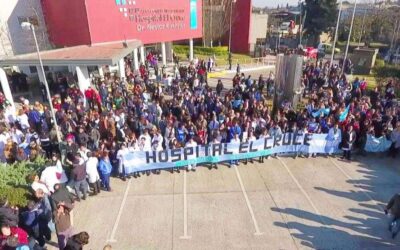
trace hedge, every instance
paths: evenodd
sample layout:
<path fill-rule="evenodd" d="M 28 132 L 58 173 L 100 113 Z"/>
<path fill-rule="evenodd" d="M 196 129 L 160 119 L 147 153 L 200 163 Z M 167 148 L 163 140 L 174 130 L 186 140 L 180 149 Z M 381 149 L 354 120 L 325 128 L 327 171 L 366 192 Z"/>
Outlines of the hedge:
<path fill-rule="evenodd" d="M 27 178 L 30 175 L 34 173 L 37 174 L 43 170 L 45 166 L 45 158 L 38 157 L 34 162 L 25 161 L 19 162 L 12 164 L 0 164 L 0 199 L 7 199 L 10 205 L 17 206 L 21 207 L 26 206 L 30 193 L 29 188 L 29 184 Z"/>
<path fill-rule="evenodd" d="M 201 47 L 195 46 L 193 50 L 194 50 L 194 54 L 201 55 L 214 55 L 219 56 L 228 55 L 228 48 L 227 46 L 209 47 Z M 185 45 L 174 45 L 173 48 L 174 52 L 178 54 L 188 54 L 189 52 L 189 46 Z"/>
<path fill-rule="evenodd" d="M 380 67 L 384 67 L 385 65 L 385 61 L 381 59 L 376 59 L 375 61 L 375 65 L 374 66 L 379 68 Z"/>
<path fill-rule="evenodd" d="M 398 80 L 400 80 L 400 66 L 396 65 L 386 65 L 388 66 L 374 67 L 373 70 L 374 76 L 380 81 L 384 80 L 386 78 L 394 78 Z"/>

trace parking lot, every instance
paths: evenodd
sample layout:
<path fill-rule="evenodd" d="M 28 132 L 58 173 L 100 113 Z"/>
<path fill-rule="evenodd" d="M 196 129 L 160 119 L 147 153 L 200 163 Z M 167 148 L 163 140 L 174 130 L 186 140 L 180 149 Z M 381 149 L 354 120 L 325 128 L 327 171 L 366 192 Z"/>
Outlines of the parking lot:
<path fill-rule="evenodd" d="M 198 167 L 197 171 L 176 173 L 163 172 L 159 175 L 143 176 L 137 179 L 132 178 L 124 182 L 118 179 L 112 179 L 113 192 L 101 194 L 77 205 L 74 214 L 74 225 L 77 231 L 89 231 L 91 238 L 88 249 L 101 249 L 106 243 L 110 243 L 114 249 L 309 249 L 399 249 L 400 239 L 392 240 L 388 231 L 386 218 L 382 210 L 385 204 L 395 192 L 399 192 L 399 161 L 377 156 L 362 158 L 350 163 L 336 158 L 320 157 L 316 158 L 296 158 L 282 157 L 278 159 L 272 158 L 262 163 L 255 162 L 233 168 L 220 164 L 218 169 L 209 170 L 205 167 Z"/>

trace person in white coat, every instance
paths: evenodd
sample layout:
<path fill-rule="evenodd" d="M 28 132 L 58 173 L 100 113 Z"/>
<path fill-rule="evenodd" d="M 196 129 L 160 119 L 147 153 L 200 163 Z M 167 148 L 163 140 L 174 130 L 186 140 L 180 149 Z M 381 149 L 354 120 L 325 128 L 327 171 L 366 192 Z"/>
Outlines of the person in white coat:
<path fill-rule="evenodd" d="M 193 148 L 197 146 L 197 144 L 193 139 L 193 137 L 189 137 L 189 139 L 185 146 L 186 147 L 193 147 Z M 196 171 L 196 163 L 192 164 L 189 164 L 187 167 L 187 171 L 193 170 L 191 171 Z M 189 157 L 191 156 L 189 156 L 188 160 L 192 160 L 196 158 L 195 156 Z M 194 148 L 193 150 L 195 150 Z"/>
<path fill-rule="evenodd" d="M 86 171 L 88 179 L 89 185 L 93 190 L 93 195 L 98 195 L 96 194 L 100 193 L 100 177 L 98 171 L 98 158 L 94 156 L 93 156 L 92 152 L 88 152 L 87 155 L 88 160 L 87 160 L 85 164 L 86 168 Z"/>
<path fill-rule="evenodd" d="M 63 168 L 62 167 L 61 163 L 56 154 L 53 154 L 52 160 L 52 164 L 48 166 L 42 171 L 40 181 L 46 185 L 50 192 L 54 192 L 54 185 L 57 184 L 62 184 L 65 188 L 67 181 L 68 183 L 68 179 Z"/>
<path fill-rule="evenodd" d="M 124 182 L 126 179 L 126 170 L 125 172 L 126 157 L 129 152 L 129 150 L 127 147 L 126 143 L 122 143 L 117 153 L 118 165 L 118 172 L 120 176 L 120 177 Z"/>
<path fill-rule="evenodd" d="M 339 125 L 338 123 L 334 123 L 336 124 L 331 128 L 330 128 L 328 132 L 327 141 L 333 143 L 330 145 L 334 146 L 333 144 L 337 143 L 337 145 L 336 145 L 337 147 L 342 140 L 342 133 L 339 127 Z M 330 155 L 332 155 L 332 152 L 327 153 Z"/>
<path fill-rule="evenodd" d="M 239 144 L 240 144 L 241 141 L 238 134 L 236 133 L 234 133 L 234 137 L 232 138 L 230 142 L 232 143 Z M 239 165 L 239 161 L 237 160 L 231 160 L 230 163 L 229 167 L 233 167 L 231 166 L 236 165 L 238 166 Z"/>

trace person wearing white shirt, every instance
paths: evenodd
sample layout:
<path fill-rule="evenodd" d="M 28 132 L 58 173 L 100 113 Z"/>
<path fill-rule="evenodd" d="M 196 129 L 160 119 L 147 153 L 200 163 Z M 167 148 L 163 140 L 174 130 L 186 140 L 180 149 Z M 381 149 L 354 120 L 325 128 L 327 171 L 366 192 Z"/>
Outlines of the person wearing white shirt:
<path fill-rule="evenodd" d="M 250 131 L 248 133 L 247 141 L 249 144 L 250 146 L 250 143 L 256 141 L 257 138 L 254 135 L 253 131 L 250 128 Z M 247 164 L 247 162 L 250 161 L 250 163 L 253 163 L 253 159 L 251 157 L 250 159 L 246 159 L 244 163 L 246 166 Z"/>
<path fill-rule="evenodd" d="M 30 128 L 30 124 L 29 123 L 27 114 L 21 109 L 19 112 L 19 114 L 16 119 L 20 125 L 23 130 L 26 130 Z"/>
<path fill-rule="evenodd" d="M 146 128 L 144 134 L 140 135 L 139 140 L 139 147 L 140 151 L 150 151 L 152 150 L 151 143 L 151 138 L 149 134 L 147 129 Z M 150 174 L 150 170 L 144 171 L 146 174 L 148 177 Z"/>
<path fill-rule="evenodd" d="M 342 133 L 339 127 L 338 123 L 334 123 L 336 124 L 331 128 L 329 129 L 327 139 L 328 142 L 334 143 L 338 146 L 339 144 L 342 140 Z M 330 155 L 332 155 L 332 152 L 327 153 Z M 336 145 L 335 147 L 332 148 L 336 148 Z"/>
<path fill-rule="evenodd" d="M 32 180 L 31 187 L 35 193 L 38 189 L 44 190 L 43 191 L 46 195 L 50 195 L 50 192 L 46 185 L 40 181 L 39 176 L 37 174 L 33 174 L 35 175 L 30 176 L 31 182 Z"/>
<path fill-rule="evenodd" d="M 96 194 L 100 193 L 100 177 L 98 171 L 98 158 L 93 156 L 91 151 L 87 155 L 88 159 L 85 164 L 86 168 L 87 177 L 88 177 L 89 186 L 92 188 L 93 188 L 93 195 L 98 195 Z"/>
<path fill-rule="evenodd" d="M 41 182 L 45 184 L 50 191 L 50 192 L 54 192 L 54 185 L 57 184 L 65 184 L 68 180 L 59 160 L 55 161 L 57 162 L 52 161 L 54 165 L 51 165 L 45 168 L 42 172 L 40 179 Z"/>
<path fill-rule="evenodd" d="M 4 131 L 0 131 L 0 161 L 2 162 L 6 162 L 4 151 L 5 146 L 7 142 L 7 141 L 10 137 L 9 133 L 8 133 Z"/>
<path fill-rule="evenodd" d="M 269 133 L 268 135 L 269 132 L 267 128 L 263 127 L 262 130 L 262 132 L 260 136 L 259 135 L 259 139 L 264 139 L 268 137 L 269 137 Z M 264 158 L 265 158 L 269 159 L 269 155 L 265 156 L 261 156 L 259 157 L 259 161 L 260 163 L 264 163 Z"/>
<path fill-rule="evenodd" d="M 126 170 L 125 172 L 126 157 L 129 152 L 129 149 L 127 148 L 125 143 L 122 143 L 119 150 L 118 149 L 117 155 L 118 163 L 119 163 L 118 167 L 118 171 L 121 179 L 125 181 L 126 179 Z"/>
<path fill-rule="evenodd" d="M 14 142 L 18 144 L 22 143 L 22 139 L 24 136 L 24 134 L 20 130 L 15 127 L 12 127 L 11 130 L 11 137 Z"/>
<path fill-rule="evenodd" d="M 83 160 L 86 162 L 88 160 L 88 156 L 87 156 L 90 151 L 91 150 L 88 150 L 86 146 L 82 144 L 79 149 L 78 152 Z"/>
<path fill-rule="evenodd" d="M 144 132 L 144 134 L 140 135 L 139 140 L 139 146 L 142 151 L 151 151 L 151 138 L 148 132 L 148 129 L 145 129 Z"/>
<path fill-rule="evenodd" d="M 189 139 L 185 146 L 186 147 L 193 147 L 193 148 L 197 146 L 197 144 L 193 139 L 193 137 L 189 137 Z M 196 171 L 196 166 L 197 164 L 195 163 L 193 164 L 188 164 L 187 169 L 187 171 L 193 170 L 191 171 Z M 190 156 L 189 155 L 188 160 L 192 160 L 197 158 L 194 156 Z M 195 149 L 192 150 L 195 151 Z"/>
<path fill-rule="evenodd" d="M 152 149 L 158 151 L 162 151 L 163 149 L 162 145 L 164 140 L 164 139 L 159 130 L 160 129 L 157 129 L 154 134 L 152 140 L 152 144 L 153 146 L 155 142 L 157 142 L 157 146 L 156 149 Z"/>

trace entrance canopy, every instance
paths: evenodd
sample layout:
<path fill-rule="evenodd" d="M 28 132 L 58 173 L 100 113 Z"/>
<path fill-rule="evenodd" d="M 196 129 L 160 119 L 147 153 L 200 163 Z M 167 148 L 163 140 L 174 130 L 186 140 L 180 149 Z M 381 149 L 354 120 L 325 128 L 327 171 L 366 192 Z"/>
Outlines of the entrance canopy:
<path fill-rule="evenodd" d="M 137 40 L 130 40 L 126 41 L 120 41 L 89 45 L 83 45 L 65 48 L 43 51 L 40 52 L 44 66 L 61 66 L 74 65 L 78 66 L 91 65 L 115 65 L 123 58 L 129 54 L 135 49 L 142 45 L 141 41 Z M 0 59 L 0 66 L 30 66 L 39 64 L 37 52 L 4 58 L 5 59 Z"/>

